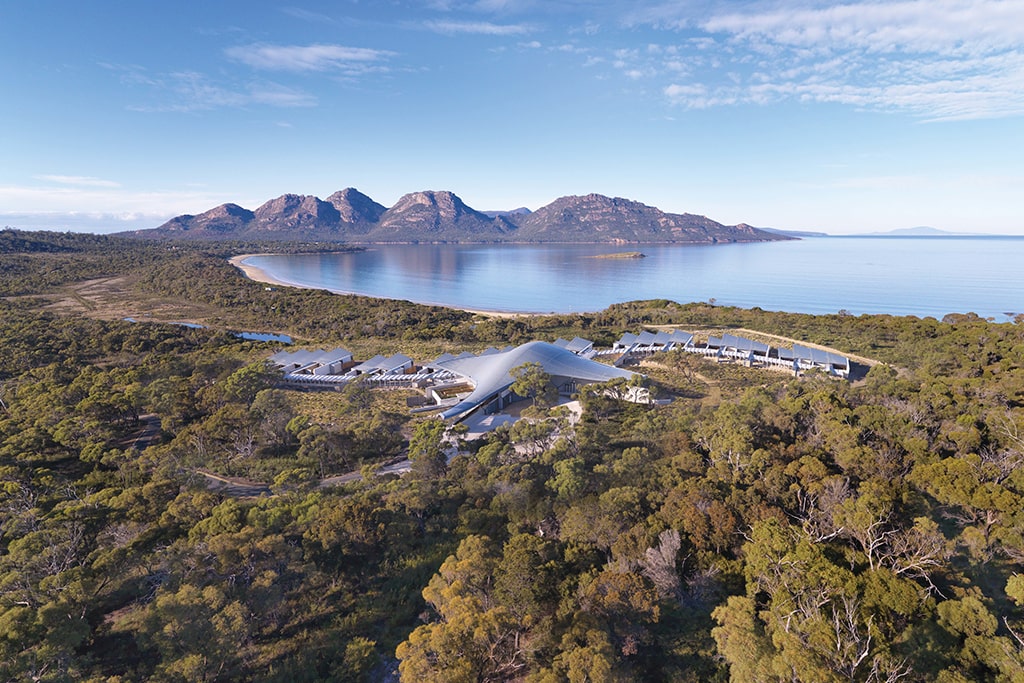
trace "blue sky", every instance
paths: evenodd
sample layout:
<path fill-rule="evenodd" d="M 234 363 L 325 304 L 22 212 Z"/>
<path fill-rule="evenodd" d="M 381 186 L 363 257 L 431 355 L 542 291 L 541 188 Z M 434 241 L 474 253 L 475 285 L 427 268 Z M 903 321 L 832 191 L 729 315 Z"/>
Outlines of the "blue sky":
<path fill-rule="evenodd" d="M 958 232 L 1024 233 L 1024 3 L 1019 0 L 894 0 L 889 2 L 589 0 L 394 0 L 161 2 L 34 0 L 0 3 L 0 226 L 103 232 L 155 226 L 176 214 L 201 212 L 229 200 L 251 209 L 285 192 L 323 196 L 352 185 L 387 206 L 412 190 L 452 190 L 476 209 L 538 208 L 560 196 L 593 192 L 633 199 L 670 211 L 700 213 L 723 222 L 844 234 L 927 225 Z"/>

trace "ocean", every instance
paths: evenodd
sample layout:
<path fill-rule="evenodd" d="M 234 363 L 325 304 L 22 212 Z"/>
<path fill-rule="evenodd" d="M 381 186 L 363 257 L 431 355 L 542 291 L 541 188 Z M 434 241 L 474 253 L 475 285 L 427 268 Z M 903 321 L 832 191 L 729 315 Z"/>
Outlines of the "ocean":
<path fill-rule="evenodd" d="M 690 246 L 668 245 L 374 245 L 359 253 L 249 256 L 245 261 L 276 279 L 294 285 L 468 309 L 509 312 L 558 313 L 596 311 L 618 302 L 642 299 L 668 299 L 682 303 L 704 301 L 747 308 L 818 314 L 842 312 L 942 317 L 948 313 L 969 313 L 1003 322 L 1024 311 L 1024 237 L 821 237 L 782 242 Z M 600 258 L 628 251 L 640 251 L 645 258 Z"/>

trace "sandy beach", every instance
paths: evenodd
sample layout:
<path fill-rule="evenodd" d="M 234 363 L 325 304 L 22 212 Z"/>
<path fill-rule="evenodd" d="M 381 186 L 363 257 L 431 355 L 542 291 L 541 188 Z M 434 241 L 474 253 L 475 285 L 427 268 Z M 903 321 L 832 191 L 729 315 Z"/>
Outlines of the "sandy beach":
<path fill-rule="evenodd" d="M 254 256 L 263 256 L 272 254 L 241 254 L 228 259 L 231 264 L 243 272 L 247 278 L 254 281 L 271 285 L 302 288 L 302 286 L 276 279 L 263 270 L 250 264 L 244 263 L 245 259 Z M 445 306 L 445 307 L 487 317 L 504 318 L 527 317 L 542 314 L 534 313 L 522 313 L 499 311 L 491 311 Z M 355 295 L 355 293 L 343 292 L 338 294 L 348 294 Z M 427 305 L 439 305 L 437 304 L 423 304 Z"/>
<path fill-rule="evenodd" d="M 230 258 L 229 262 L 234 266 L 241 270 L 248 279 L 258 282 L 275 285 L 296 287 L 296 285 L 275 279 L 260 268 L 242 262 L 246 259 L 253 256 L 263 256 L 271 254 L 242 254 Z"/>

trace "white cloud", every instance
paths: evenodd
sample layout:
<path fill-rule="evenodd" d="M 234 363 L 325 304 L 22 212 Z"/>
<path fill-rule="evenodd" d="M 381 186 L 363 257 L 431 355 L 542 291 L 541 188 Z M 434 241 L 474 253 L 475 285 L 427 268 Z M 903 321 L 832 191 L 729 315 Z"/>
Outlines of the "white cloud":
<path fill-rule="evenodd" d="M 516 11 L 521 11 L 534 4 L 532 0 L 495 0 L 478 0 L 473 5 L 473 9 L 477 11 L 486 12 L 506 13 Z"/>
<path fill-rule="evenodd" d="M 497 24 L 489 22 L 477 21 L 429 20 L 422 25 L 429 30 L 446 35 L 467 34 L 500 36 L 519 35 L 531 32 L 532 28 L 525 24 Z"/>
<path fill-rule="evenodd" d="M 1005 117 L 1024 114 L 1024 3 L 1017 0 L 907 0 L 834 3 L 812 0 L 784 4 L 763 0 L 741 3 L 712 2 L 662 3 L 640 7 L 625 18 L 626 26 L 646 25 L 686 33 L 675 59 L 655 63 L 663 49 L 655 45 L 648 48 L 648 60 L 628 59 L 618 52 L 618 67 L 629 74 L 650 67 L 671 79 L 662 92 L 675 106 L 704 107 L 727 103 L 769 104 L 789 99 L 807 102 L 838 103 L 866 109 L 907 113 L 926 120 Z M 681 77 L 705 89 L 692 97 Z"/>
<path fill-rule="evenodd" d="M 905 175 L 904 176 L 880 175 L 878 176 L 854 177 L 840 179 L 827 184 L 831 187 L 843 189 L 866 190 L 903 191 L 911 190 L 926 189 L 933 186 L 933 180 L 926 177 Z"/>
<path fill-rule="evenodd" d="M 671 103 L 691 109 L 706 109 L 714 107 L 738 104 L 740 100 L 737 94 L 724 89 L 711 92 L 703 84 L 672 84 L 663 88 L 663 93 Z"/>
<path fill-rule="evenodd" d="M 37 212 L 35 213 L 0 213 L 0 226 L 7 226 L 23 230 L 43 230 L 98 233 L 100 234 L 156 227 L 173 217 L 173 214 L 160 214 L 76 212 Z"/>
<path fill-rule="evenodd" d="M 692 97 L 703 97 L 707 95 L 707 88 L 701 84 L 691 84 L 687 85 L 674 84 L 667 86 L 664 90 L 664 94 L 674 100 L 682 99 Z"/>
<path fill-rule="evenodd" d="M 701 23 L 701 28 L 710 33 L 728 33 L 740 41 L 760 37 L 772 43 L 796 47 L 812 47 L 830 51 L 841 49 L 858 49 L 874 53 L 895 52 L 915 53 L 984 54 L 996 50 L 1017 49 L 1024 41 L 1024 4 L 1013 0 L 906 0 L 895 2 L 860 2 L 797 10 L 773 10 L 758 12 L 718 14 Z"/>
<path fill-rule="evenodd" d="M 0 204 L 3 208 L 0 223 L 27 229 L 72 229 L 105 232 L 158 226 L 172 216 L 188 213 L 199 213 L 226 202 L 239 200 L 197 189 L 133 191 L 114 186 L 79 185 L 66 186 L 38 185 L 14 185 L 0 186 Z"/>
<path fill-rule="evenodd" d="M 177 72 L 155 80 L 150 84 L 153 89 L 162 94 L 162 102 L 130 106 L 132 110 L 144 112 L 190 112 L 257 105 L 264 105 L 288 108 L 316 106 L 318 100 L 307 92 L 269 81 L 256 81 L 239 86 L 226 86 L 213 82 L 203 74 L 195 72 Z"/>
<path fill-rule="evenodd" d="M 632 48 L 621 48 L 612 50 L 610 64 L 629 80 L 653 79 L 666 74 L 672 74 L 674 78 L 690 73 L 692 65 L 687 63 L 681 56 L 684 51 L 678 45 L 670 44 L 666 45 L 650 43 L 642 49 Z M 587 67 L 599 62 L 599 58 L 588 61 Z"/>
<path fill-rule="evenodd" d="M 83 176 L 55 175 L 36 175 L 34 179 L 74 186 L 114 188 L 120 187 L 120 183 L 113 181 L 105 180 L 93 177 Z"/>
<path fill-rule="evenodd" d="M 446 12 L 461 10 L 481 13 L 502 14 L 522 13 L 538 5 L 537 0 L 429 0 L 426 6 L 432 10 Z M 543 0 L 549 3 L 550 0 Z"/>
<path fill-rule="evenodd" d="M 154 95 L 150 101 L 129 105 L 129 109 L 142 112 L 192 112 L 226 108 L 240 108 L 252 106 L 266 106 L 288 108 L 317 106 L 319 98 L 304 89 L 261 78 L 246 80 L 231 77 L 222 71 L 218 80 L 197 71 L 182 71 L 166 73 L 152 73 L 142 67 L 111 64 L 101 64 L 106 68 L 120 73 L 124 85 L 149 89 Z M 354 80 L 389 71 L 385 61 L 398 53 L 388 51 L 332 45 L 286 46 L 256 44 L 225 49 L 225 56 L 259 70 L 293 73 L 324 73 L 336 79 Z"/>
<path fill-rule="evenodd" d="M 280 11 L 294 18 L 316 24 L 338 24 L 340 22 L 332 16 L 296 7 L 285 7 Z"/>
<path fill-rule="evenodd" d="M 644 78 L 648 77 L 652 75 L 650 71 L 642 69 L 627 69 L 622 73 L 631 80 L 640 80 Z"/>
<path fill-rule="evenodd" d="M 280 107 L 303 107 L 314 106 L 317 102 L 315 97 L 305 92 L 274 83 L 267 82 L 251 83 L 244 94 L 248 101 L 254 104 L 263 104 Z"/>
<path fill-rule="evenodd" d="M 330 71 L 335 70 L 346 71 L 393 57 L 396 53 L 389 51 L 329 44 L 297 45 L 278 45 L 254 44 L 227 48 L 224 52 L 231 59 L 259 69 L 302 72 L 307 71 Z"/>

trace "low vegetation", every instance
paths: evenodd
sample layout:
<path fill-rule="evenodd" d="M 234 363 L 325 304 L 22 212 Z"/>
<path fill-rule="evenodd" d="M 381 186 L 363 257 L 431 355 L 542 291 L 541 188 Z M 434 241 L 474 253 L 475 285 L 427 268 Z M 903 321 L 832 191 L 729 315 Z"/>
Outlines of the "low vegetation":
<path fill-rule="evenodd" d="M 1019 681 L 1024 673 L 1024 326 L 958 315 L 944 321 L 884 316 L 810 316 L 661 301 L 623 303 L 594 314 L 492 319 L 435 307 L 258 285 L 241 277 L 224 258 L 253 246 L 142 244 L 114 238 L 1 231 L 0 244 L 0 680 L 113 681 L 503 681 Z M 856 383 L 715 364 L 683 353 L 658 354 L 645 362 L 664 405 L 631 405 L 600 387 L 582 392 L 583 418 L 573 427 L 539 400 L 532 419 L 497 431 L 447 462 L 437 421 L 411 418 L 398 396 L 352 384 L 343 392 L 310 394 L 281 389 L 264 361 L 276 345 L 238 340 L 228 329 L 278 330 L 320 346 L 335 344 L 415 355 L 580 335 L 607 346 L 623 332 L 662 323 L 692 328 L 750 329 L 825 345 L 882 361 Z M 76 305 L 67 295 L 86 280 L 117 278 L 117 307 L 130 316 L 163 301 L 208 328 L 122 320 L 101 296 Z M 414 460 L 410 473 L 321 488 L 323 477 L 380 465 L 407 454 Z M 209 488 L 204 472 L 267 483 L 267 492 L 251 498 Z"/>

